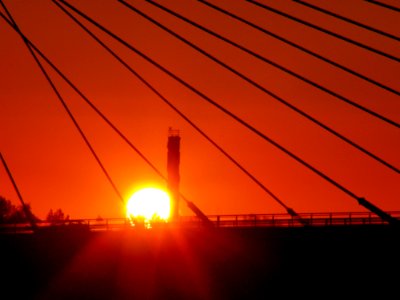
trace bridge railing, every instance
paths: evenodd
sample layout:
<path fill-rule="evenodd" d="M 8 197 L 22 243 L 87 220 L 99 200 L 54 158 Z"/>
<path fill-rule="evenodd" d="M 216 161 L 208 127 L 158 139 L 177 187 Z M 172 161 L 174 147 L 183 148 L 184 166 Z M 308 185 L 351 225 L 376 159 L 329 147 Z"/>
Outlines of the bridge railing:
<path fill-rule="evenodd" d="M 225 215 L 209 215 L 208 217 L 216 227 L 300 227 L 306 224 L 310 226 L 337 226 L 379 224 L 387 224 L 387 222 L 383 220 L 375 214 L 368 212 L 345 212 L 323 213 L 303 213 L 299 214 L 299 219 L 288 214 L 257 214 Z M 400 211 L 388 212 L 392 217 L 400 220 Z M 183 219 L 187 222 L 196 222 L 195 217 Z"/>
<path fill-rule="evenodd" d="M 343 212 L 327 213 L 323 212 L 321 213 L 303 213 L 299 214 L 299 218 L 293 217 L 287 214 L 243 214 L 221 215 L 209 215 L 208 217 L 215 227 L 223 228 L 224 227 L 300 227 L 306 224 L 310 226 L 340 226 L 388 224 L 375 214 L 368 212 Z M 39 230 L 46 231 L 79 230 L 96 231 L 113 231 L 125 229 L 134 229 L 135 227 L 129 219 L 125 218 L 99 218 L 95 219 L 77 219 L 53 222 L 41 221 L 36 222 Z M 152 223 L 153 227 L 167 226 L 170 227 L 176 226 L 187 227 L 202 227 L 202 221 L 194 216 L 182 216 L 179 222 L 167 223 Z M 18 223 L 14 224 L 0 224 L 0 233 L 32 233 L 32 229 L 29 223 Z M 400 211 L 387 212 L 393 217 L 400 221 Z"/>

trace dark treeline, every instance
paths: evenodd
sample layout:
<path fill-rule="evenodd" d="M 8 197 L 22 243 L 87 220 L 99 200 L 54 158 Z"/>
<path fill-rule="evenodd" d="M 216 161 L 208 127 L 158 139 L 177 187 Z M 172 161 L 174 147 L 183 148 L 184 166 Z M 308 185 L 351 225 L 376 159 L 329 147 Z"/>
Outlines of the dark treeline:
<path fill-rule="evenodd" d="M 28 222 L 28 219 L 22 205 L 16 206 L 9 200 L 5 198 L 2 196 L 0 196 L 0 224 L 15 223 L 23 223 Z M 39 221 L 39 218 L 32 214 L 32 212 L 30 204 L 26 204 L 26 209 L 31 213 L 34 218 L 35 219 Z"/>
<path fill-rule="evenodd" d="M 2 196 L 0 196 L 0 224 L 10 224 L 23 223 L 30 222 L 26 215 L 26 213 L 22 205 L 15 205 L 9 200 Z M 65 215 L 61 209 L 53 210 L 51 208 L 46 217 L 46 221 L 53 223 L 57 223 L 57 222 L 69 220 L 69 215 Z M 32 209 L 30 204 L 26 204 L 26 208 L 28 212 L 32 215 L 35 221 L 43 221 L 32 213 Z"/>

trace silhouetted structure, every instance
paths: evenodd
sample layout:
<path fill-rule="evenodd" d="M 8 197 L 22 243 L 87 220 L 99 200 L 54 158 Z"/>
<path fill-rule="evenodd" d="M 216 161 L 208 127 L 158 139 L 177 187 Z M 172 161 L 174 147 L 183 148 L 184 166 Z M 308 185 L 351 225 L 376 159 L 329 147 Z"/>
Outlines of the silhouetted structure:
<path fill-rule="evenodd" d="M 168 140 L 167 149 L 168 147 L 167 161 L 168 183 L 168 187 L 170 194 L 172 202 L 172 219 L 176 221 L 179 217 L 179 185 L 180 177 L 179 173 L 180 155 L 180 138 L 178 130 L 173 130 L 170 126 L 168 134 Z"/>

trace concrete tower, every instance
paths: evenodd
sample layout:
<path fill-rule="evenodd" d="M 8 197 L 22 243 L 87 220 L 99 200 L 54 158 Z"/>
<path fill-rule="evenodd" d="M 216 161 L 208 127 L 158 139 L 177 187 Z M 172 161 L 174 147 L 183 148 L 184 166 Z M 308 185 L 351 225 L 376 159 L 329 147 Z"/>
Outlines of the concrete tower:
<path fill-rule="evenodd" d="M 171 212 L 172 220 L 177 221 L 179 218 L 179 185 L 180 177 L 179 173 L 180 155 L 180 138 L 178 130 L 173 130 L 170 126 L 168 133 L 168 142 L 167 146 L 168 150 L 167 159 L 168 184 L 168 188 L 170 193 L 171 199 L 171 206 L 172 210 Z"/>

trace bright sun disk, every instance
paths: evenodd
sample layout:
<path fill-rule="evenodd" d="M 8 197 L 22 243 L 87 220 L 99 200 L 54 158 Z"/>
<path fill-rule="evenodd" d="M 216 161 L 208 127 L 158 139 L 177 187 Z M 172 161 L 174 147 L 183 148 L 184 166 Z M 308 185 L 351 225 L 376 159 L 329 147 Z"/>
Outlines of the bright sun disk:
<path fill-rule="evenodd" d="M 167 192 L 160 189 L 154 188 L 144 188 L 134 193 L 128 201 L 126 209 L 127 209 L 127 217 L 133 220 L 142 220 L 147 225 L 155 221 L 168 221 L 170 214 L 171 207 L 170 202 L 170 198 Z"/>

